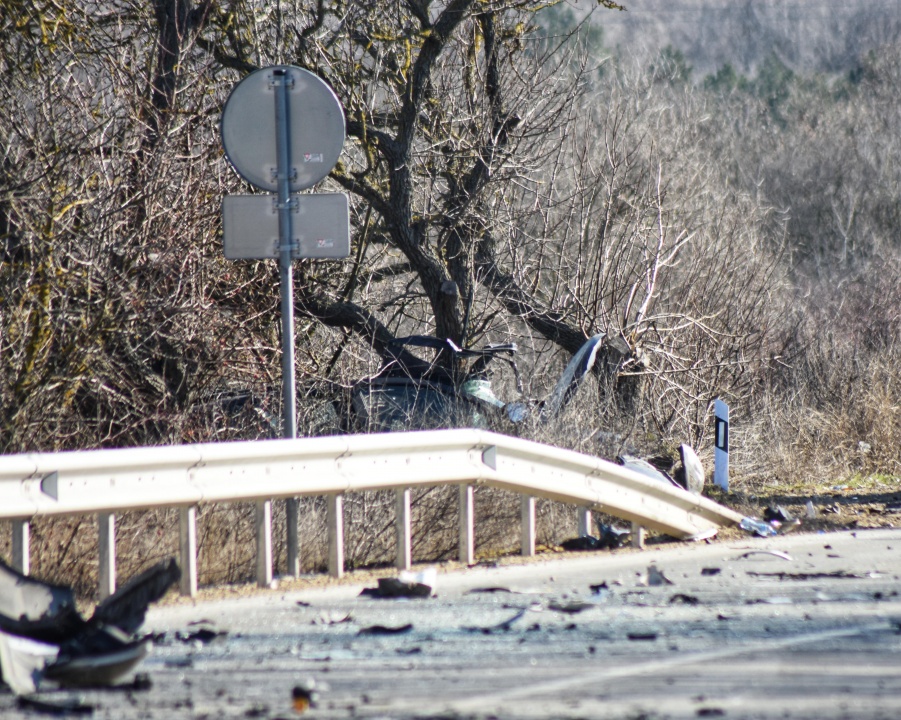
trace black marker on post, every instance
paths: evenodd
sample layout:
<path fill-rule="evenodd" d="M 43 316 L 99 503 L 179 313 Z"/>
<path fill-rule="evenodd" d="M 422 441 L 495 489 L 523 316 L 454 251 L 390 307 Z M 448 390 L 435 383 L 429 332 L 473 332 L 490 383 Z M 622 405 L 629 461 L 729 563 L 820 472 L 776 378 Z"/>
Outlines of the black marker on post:
<path fill-rule="evenodd" d="M 729 488 L 728 457 L 729 431 L 729 407 L 724 401 L 717 399 L 714 406 L 714 434 L 715 454 L 714 483 L 726 492 Z"/>

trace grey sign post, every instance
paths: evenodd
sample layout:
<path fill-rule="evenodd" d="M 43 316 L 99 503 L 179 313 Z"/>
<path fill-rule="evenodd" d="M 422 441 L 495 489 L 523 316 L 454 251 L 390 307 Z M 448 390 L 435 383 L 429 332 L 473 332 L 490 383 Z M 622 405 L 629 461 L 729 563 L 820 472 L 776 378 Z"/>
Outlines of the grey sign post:
<path fill-rule="evenodd" d="M 293 278 L 293 260 L 299 258 L 337 258 L 349 255 L 349 215 L 346 195 L 338 194 L 300 196 L 291 194 L 314 186 L 331 171 L 341 153 L 345 137 L 344 114 L 332 89 L 314 74 L 293 66 L 274 66 L 253 72 L 234 87 L 223 109 L 221 131 L 226 155 L 239 174 L 252 185 L 277 195 L 226 196 L 223 201 L 223 229 L 226 258 L 279 258 L 282 336 L 282 437 L 296 438 Z M 271 584 L 270 508 L 267 502 L 258 508 L 257 578 L 260 585 Z M 287 504 L 288 574 L 299 573 L 299 551 L 297 539 L 297 500 L 291 498 Z M 303 218 L 313 236 L 302 242 L 295 224 Z M 271 237 L 277 226 L 276 243 Z"/>

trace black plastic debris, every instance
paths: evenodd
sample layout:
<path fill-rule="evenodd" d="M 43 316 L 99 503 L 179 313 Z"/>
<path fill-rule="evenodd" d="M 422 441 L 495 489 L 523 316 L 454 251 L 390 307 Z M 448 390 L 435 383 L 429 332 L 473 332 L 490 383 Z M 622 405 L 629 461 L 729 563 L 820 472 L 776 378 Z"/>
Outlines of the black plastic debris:
<path fill-rule="evenodd" d="M 627 639 L 631 641 L 655 641 L 658 637 L 658 633 L 654 632 L 631 632 L 627 634 Z"/>
<path fill-rule="evenodd" d="M 587 609 L 594 607 L 593 603 L 578 601 L 573 601 L 571 602 L 551 602 L 548 606 L 550 610 L 567 614 L 575 614 L 580 613 Z"/>
<path fill-rule="evenodd" d="M 792 515 L 783 507 L 778 505 L 770 505 L 764 510 L 763 519 L 768 522 L 776 521 L 781 522 L 789 521 L 794 519 Z"/>
<path fill-rule="evenodd" d="M 487 587 L 479 587 L 468 590 L 465 594 L 496 594 L 500 593 L 519 594 L 509 588 L 500 586 L 489 586 Z"/>
<path fill-rule="evenodd" d="M 669 603 L 670 605 L 679 604 L 692 606 L 696 606 L 700 604 L 700 600 L 698 597 L 682 593 L 677 593 L 670 598 Z"/>
<path fill-rule="evenodd" d="M 432 587 L 423 583 L 411 581 L 404 581 L 397 578 L 379 578 L 377 588 L 365 588 L 359 595 L 382 599 L 401 598 L 429 598 L 432 594 Z"/>
<path fill-rule="evenodd" d="M 400 626 L 393 626 L 375 625 L 363 628 L 358 632 L 358 636 L 374 636 L 397 635 L 409 633 L 413 630 L 413 625 L 408 623 Z"/>
<path fill-rule="evenodd" d="M 715 576 L 721 574 L 721 568 L 715 567 L 706 567 L 701 569 L 701 576 Z"/>
<path fill-rule="evenodd" d="M 780 534 L 785 534 L 798 528 L 801 524 L 800 519 L 794 517 L 790 512 L 780 505 L 770 505 L 765 510 L 762 517 Z"/>
<path fill-rule="evenodd" d="M 622 547 L 628 544 L 632 536 L 631 528 L 622 528 L 612 525 L 604 523 L 598 518 L 596 524 L 599 534 L 597 549 L 614 549 Z"/>
<path fill-rule="evenodd" d="M 408 656 L 420 654 L 422 653 L 422 648 L 418 646 L 407 648 L 397 648 L 395 651 L 396 654 L 404 656 Z"/>
<path fill-rule="evenodd" d="M 93 646 L 87 649 L 77 645 L 75 650 L 69 645 L 63 645 L 56 660 L 45 667 L 43 673 L 44 678 L 51 680 L 64 687 L 98 687 L 111 686 L 143 660 L 149 651 L 150 643 L 146 640 L 127 642 L 127 636 L 111 633 L 115 628 L 105 628 L 92 638 Z M 108 645 L 101 647 L 97 645 L 98 638 L 105 636 L 111 640 Z"/>
<path fill-rule="evenodd" d="M 596 520 L 599 536 L 585 535 L 579 537 L 567 539 L 560 544 L 563 549 L 569 551 L 587 551 L 605 549 L 615 549 L 625 546 L 631 538 L 631 529 L 622 528 L 607 524 L 599 520 Z"/>
<path fill-rule="evenodd" d="M 513 624 L 525 615 L 527 609 L 520 609 L 516 614 L 496 625 L 484 627 L 472 626 L 467 626 L 463 628 L 464 631 L 489 635 L 498 632 L 509 632 Z"/>
<path fill-rule="evenodd" d="M 606 581 L 596 584 L 589 585 L 589 588 L 592 594 L 593 595 L 603 599 L 606 599 L 609 595 L 611 591 Z"/>
<path fill-rule="evenodd" d="M 183 633 L 180 631 L 175 632 L 175 639 L 180 642 L 185 643 L 200 643 L 204 645 L 223 640 L 227 637 L 229 631 L 221 630 L 217 631 L 209 628 L 199 628 L 197 630 Z"/>
<path fill-rule="evenodd" d="M 22 574 L 0 561 L 0 664 L 4 681 L 20 696 L 35 691 L 44 678 L 63 686 L 105 686 L 113 684 L 130 671 L 147 655 L 151 641 L 149 637 L 139 638 L 134 635 L 143 623 L 149 605 L 158 600 L 180 579 L 181 572 L 173 558 L 156 564 L 123 584 L 115 593 L 98 605 L 90 619 L 86 620 L 76 611 L 71 588 L 50 584 Z"/>
<path fill-rule="evenodd" d="M 586 535 L 575 538 L 567 539 L 561 543 L 561 547 L 565 550 L 570 551 L 585 551 L 598 549 L 599 545 L 599 540 L 593 536 L 589 535 Z"/>
<path fill-rule="evenodd" d="M 714 707 L 706 707 L 702 708 L 699 708 L 696 712 L 697 717 L 723 717 L 727 714 L 723 709 Z"/>
<path fill-rule="evenodd" d="M 89 623 L 111 625 L 129 633 L 135 633 L 144 622 L 146 612 L 150 605 L 164 596 L 167 591 L 179 581 L 182 573 L 173 557 L 155 565 L 129 580 L 97 607 Z"/>
<path fill-rule="evenodd" d="M 47 698 L 40 698 L 30 695 L 22 695 L 17 698 L 17 708 L 37 713 L 56 716 L 79 715 L 92 715 L 96 707 L 79 697 L 69 697 L 58 700 L 54 700 Z"/>

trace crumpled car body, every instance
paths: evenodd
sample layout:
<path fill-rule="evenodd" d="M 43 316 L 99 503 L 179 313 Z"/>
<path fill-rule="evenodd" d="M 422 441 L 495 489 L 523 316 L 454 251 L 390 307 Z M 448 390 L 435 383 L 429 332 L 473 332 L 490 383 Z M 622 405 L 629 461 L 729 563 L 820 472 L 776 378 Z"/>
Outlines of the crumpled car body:
<path fill-rule="evenodd" d="M 78 613 L 72 588 L 52 584 L 24 575 L 0 560 L 0 677 L 17 695 L 32 693 L 46 680 L 65 687 L 102 686 L 113 684 L 136 666 L 147 654 L 151 641 L 135 635 L 143 623 L 148 606 L 159 599 L 179 580 L 181 573 L 174 558 L 154 565 L 130 580 L 97 606 L 92 616 L 87 620 Z"/>
<path fill-rule="evenodd" d="M 569 402 L 594 364 L 597 353 L 607 336 L 602 333 L 587 340 L 567 365 L 546 402 L 536 403 L 520 399 L 507 403 L 495 395 L 486 371 L 490 362 L 499 359 L 508 364 L 515 374 L 517 387 L 521 393 L 522 385 L 514 358 L 517 349 L 516 344 L 488 345 L 480 349 L 461 349 L 449 341 L 427 336 L 411 336 L 397 340 L 400 345 L 428 348 L 451 354 L 455 366 L 470 362 L 468 369 L 454 377 L 438 363 L 425 363 L 411 368 L 389 363 L 374 376 L 359 381 L 351 387 L 349 407 L 351 417 L 343 425 L 348 432 L 380 432 L 440 428 L 453 424 L 474 427 L 486 426 L 488 416 L 499 415 L 514 423 L 520 423 L 533 416 L 543 422 L 555 417 Z"/>

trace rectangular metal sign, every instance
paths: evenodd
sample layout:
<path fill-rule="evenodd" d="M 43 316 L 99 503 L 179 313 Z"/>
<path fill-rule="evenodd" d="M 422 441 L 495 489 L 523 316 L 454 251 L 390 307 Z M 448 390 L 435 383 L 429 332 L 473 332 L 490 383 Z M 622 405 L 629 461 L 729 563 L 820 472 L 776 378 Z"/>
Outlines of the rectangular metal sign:
<path fill-rule="evenodd" d="M 317 193 L 315 194 L 291 195 L 292 209 L 292 232 L 295 248 L 291 256 L 295 259 L 333 259 L 347 257 L 350 253 L 349 208 L 346 193 Z M 267 194 L 224 196 L 222 204 L 224 254 L 227 259 L 274 259 L 279 257 L 279 222 L 276 196 Z"/>

